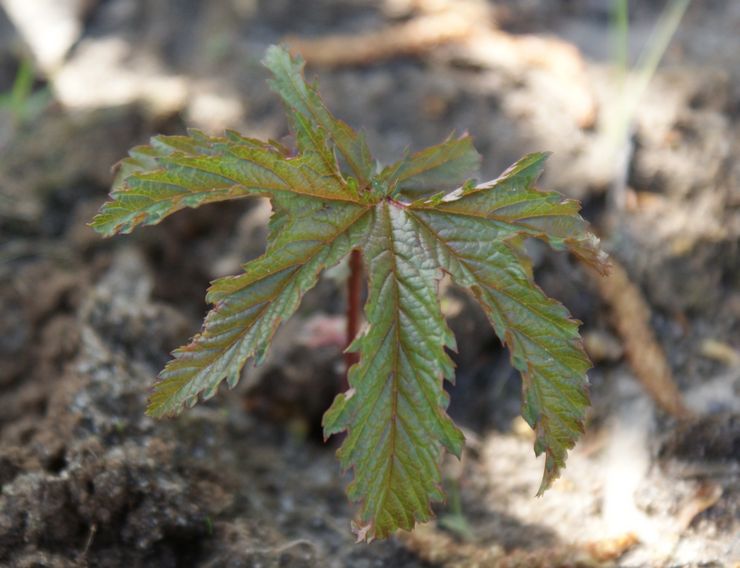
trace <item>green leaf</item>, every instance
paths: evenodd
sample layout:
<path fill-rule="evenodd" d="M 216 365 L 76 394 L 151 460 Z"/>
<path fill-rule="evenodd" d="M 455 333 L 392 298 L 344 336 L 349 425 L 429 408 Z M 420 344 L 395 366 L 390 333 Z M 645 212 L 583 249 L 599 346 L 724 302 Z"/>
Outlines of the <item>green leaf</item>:
<path fill-rule="evenodd" d="M 155 136 L 149 146 L 138 147 L 122 162 L 109 200 L 91 225 L 106 237 L 159 221 L 185 207 L 249 196 L 269 197 L 273 208 L 265 254 L 243 266 L 243 273 L 214 281 L 206 297 L 213 306 L 200 333 L 174 353 L 155 385 L 147 412 L 155 417 L 173 415 L 202 398 L 213 397 L 223 380 L 234 386 L 248 361 L 261 363 L 280 324 L 297 310 L 302 296 L 316 284 L 321 272 L 355 250 L 362 251 L 368 275 L 367 327 L 349 347 L 360 355 L 349 374 L 350 391 L 338 395 L 323 420 L 325 436 L 348 432 L 338 455 L 343 467 L 355 475 L 347 490 L 351 500 L 360 503 L 355 527 L 360 541 L 383 537 L 432 517 L 432 503 L 442 499 L 439 464 L 445 450 L 459 456 L 465 439 L 445 412 L 449 401 L 442 382 L 454 379 L 454 366 L 448 353 L 456 345 L 440 311 L 437 287 L 444 272 L 472 293 L 509 349 L 513 363 L 523 376 L 523 415 L 536 432 L 535 452 L 547 454 L 541 493 L 555 478 L 583 427 L 588 398 L 586 372 L 590 364 L 580 344 L 578 325 L 560 303 L 546 297 L 534 282 L 523 244 L 528 237 L 540 239 L 557 249 L 570 251 L 602 270 L 606 261 L 585 221 L 578 215 L 579 205 L 555 193 L 539 191 L 533 186 L 542 170 L 546 154 L 527 155 L 494 181 L 476 185 L 470 178 L 480 162 L 469 137 L 452 139 L 399 161 L 377 173 L 362 137 L 327 112 L 314 87 L 304 82 L 301 63 L 279 48 L 269 49 L 265 62 L 274 75 L 273 87 L 284 100 L 297 138 L 298 152 L 229 132 L 223 137 L 211 137 L 194 130 L 187 136 Z"/>
<path fill-rule="evenodd" d="M 369 182 L 374 164 L 364 137 L 353 130 L 345 123 L 335 118 L 323 104 L 314 85 L 305 82 L 303 74 L 304 63 L 298 58 L 294 59 L 282 48 L 271 46 L 267 51 L 263 64 L 273 73 L 273 78 L 270 82 L 275 92 L 282 98 L 291 120 L 291 125 L 297 137 L 299 151 L 304 154 L 314 154 L 320 157 L 327 167 L 342 178 L 341 166 L 346 165 L 350 174 L 366 186 Z M 342 163 L 337 163 L 334 152 L 339 153 Z"/>
<path fill-rule="evenodd" d="M 293 197 L 278 199 L 276 204 L 284 218 L 280 219 L 281 229 L 274 237 L 265 255 L 245 265 L 243 275 L 218 279 L 209 289 L 207 300 L 215 306 L 206 317 L 203 329 L 189 344 L 175 351 L 174 356 L 162 372 L 150 400 L 148 414 L 159 417 L 177 414 L 186 406 L 193 406 L 201 393 L 207 399 L 214 395 L 220 383 L 226 378 L 232 387 L 237 383 L 243 367 L 249 358 L 255 357 L 257 364 L 263 358 L 280 323 L 295 312 L 303 295 L 315 285 L 321 271 L 337 263 L 360 243 L 365 234 L 369 215 L 368 210 L 353 204 L 337 202 L 323 203 L 313 198 Z"/>
<path fill-rule="evenodd" d="M 442 144 L 428 148 L 385 168 L 381 176 L 388 181 L 389 186 L 397 189 L 396 193 L 401 197 L 413 200 L 431 196 L 440 192 L 445 192 L 461 186 L 477 172 L 480 166 L 481 157 L 474 147 L 470 135 L 457 138 L 450 138 Z"/>
<path fill-rule="evenodd" d="M 442 446 L 459 457 L 465 440 L 445 412 L 449 400 L 442 386 L 443 377 L 453 379 L 453 364 L 443 347 L 454 348 L 454 340 L 442 316 L 437 295 L 437 280 L 441 274 L 433 259 L 418 249 L 416 230 L 403 208 L 382 201 L 375 209 L 375 220 L 364 252 L 370 279 L 366 313 L 369 326 L 366 334 L 354 342 L 353 349 L 360 353 L 360 363 L 352 367 L 349 380 L 352 391 L 338 396 L 324 418 L 325 437 L 348 429 L 348 435 L 338 454 L 344 468 L 353 468 L 355 476 L 348 489 L 349 499 L 362 502 L 356 528 L 359 539 L 385 538 L 398 528 L 411 529 L 417 521 L 426 521 L 432 517 L 430 500 L 442 500 L 439 467 Z"/>
<path fill-rule="evenodd" d="M 522 158 L 495 180 L 475 186 L 464 187 L 448 194 L 438 202 L 434 200 L 424 203 L 415 203 L 413 207 L 434 209 L 449 215 L 483 219 L 492 229 L 498 240 L 517 235 L 523 235 L 540 238 L 556 249 L 570 251 L 590 265 L 601 271 L 606 264 L 606 255 L 599 249 L 599 241 L 589 230 L 588 223 L 579 216 L 580 204 L 575 200 L 565 199 L 559 193 L 538 191 L 533 184 L 541 174 L 549 153 L 533 153 Z"/>
<path fill-rule="evenodd" d="M 337 180 L 321 170 L 321 164 L 306 157 L 289 159 L 273 146 L 231 134 L 228 138 L 210 138 L 197 131 L 192 131 L 190 136 L 162 136 L 153 138 L 149 146 L 136 147 L 122 163 L 111 193 L 112 200 L 106 203 L 91 224 L 94 229 L 107 236 L 119 233 L 130 233 L 136 226 L 156 224 L 168 216 L 186 207 L 198 207 L 203 204 L 249 196 L 275 196 L 282 194 L 306 195 L 327 200 L 357 201 Z"/>
<path fill-rule="evenodd" d="M 530 269 L 510 241 L 522 235 L 538 237 L 557 248 L 566 247 L 600 268 L 605 259 L 596 247 L 598 241 L 587 230 L 587 225 L 577 213 L 579 205 L 556 194 L 536 191 L 531 186 L 541 171 L 546 154 L 526 156 L 496 180 L 455 196 L 431 209 L 420 204 L 412 210 L 424 248 L 433 251 L 439 265 L 452 275 L 454 281 L 469 289 L 483 308 L 497 334 L 510 350 L 513 365 L 523 376 L 523 416 L 536 433 L 535 454 L 546 453 L 545 471 L 539 494 L 543 492 L 558 475 L 565 462 L 566 454 L 583 431 L 588 398 L 586 372 L 590 366 L 579 337 L 578 324 L 561 304 L 545 296 L 532 280 Z"/>

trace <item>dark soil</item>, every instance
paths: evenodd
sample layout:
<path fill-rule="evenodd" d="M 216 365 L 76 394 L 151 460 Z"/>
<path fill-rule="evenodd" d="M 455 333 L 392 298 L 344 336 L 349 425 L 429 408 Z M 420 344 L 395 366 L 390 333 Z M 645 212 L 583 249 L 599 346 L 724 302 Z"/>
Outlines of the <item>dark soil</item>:
<path fill-rule="evenodd" d="M 282 327 L 266 365 L 247 369 L 240 386 L 170 421 L 156 422 L 143 415 L 148 389 L 169 353 L 197 330 L 206 308 L 203 298 L 208 282 L 261 253 L 269 207 L 257 201 L 233 202 L 182 213 L 136 235 L 103 241 L 86 226 L 109 189 L 111 165 L 154 133 L 176 133 L 191 125 L 215 132 L 226 125 L 260 137 L 284 137 L 287 127 L 258 63 L 266 46 L 289 34 L 316 36 L 377 28 L 391 21 L 390 2 L 320 0 L 316 2 L 91 0 L 75 15 L 81 31 L 55 74 L 40 75 L 35 90 L 53 89 L 55 100 L 37 115 L 20 121 L 14 109 L 0 107 L 0 566 L 35 566 L 426 566 L 400 539 L 355 546 L 334 443 L 320 441 L 319 420 L 341 383 L 342 357 L 336 330 L 343 327 L 342 279 L 325 278 L 304 300 L 298 318 Z M 633 532 L 641 541 L 616 563 L 627 566 L 729 566 L 740 560 L 740 144 L 740 8 L 734 0 L 694 2 L 635 116 L 625 187 L 637 204 L 618 214 L 612 204 L 611 169 L 605 174 L 595 153 L 602 138 L 599 124 L 581 127 L 562 103 L 569 90 L 542 70 L 482 68 L 443 51 L 355 68 L 316 71 L 328 105 L 352 125 L 364 128 L 380 160 L 443 140 L 452 130 L 471 131 L 484 158 L 483 175 L 491 179 L 527 150 L 555 150 L 542 185 L 579 198 L 613 256 L 624 264 L 652 307 L 654 328 L 695 420 L 678 422 L 660 413 L 634 380 L 595 288 L 575 261 L 534 248 L 537 281 L 582 320 L 597 364 L 591 372 L 593 411 L 588 432 L 571 456 L 565 475 L 544 498 L 534 499 L 542 464 L 533 457 L 529 434 L 518 419 L 520 382 L 486 320 L 463 294 L 450 289 L 446 303 L 459 344 L 457 385 L 451 389 L 453 417 L 468 430 L 470 441 L 463 463 L 444 462 L 451 500 L 438 508 L 441 529 L 482 547 L 501 547 L 502 554 L 571 546 Z M 613 112 L 615 97 L 609 78 L 609 1 L 494 2 L 499 25 L 512 32 L 558 36 L 579 46 L 601 122 Z M 10 89 L 26 48 L 0 3 L 0 93 Z M 632 29 L 637 45 L 646 41 L 664 3 L 647 1 L 634 10 Z M 92 61 L 98 61 L 100 79 L 90 80 Z"/>

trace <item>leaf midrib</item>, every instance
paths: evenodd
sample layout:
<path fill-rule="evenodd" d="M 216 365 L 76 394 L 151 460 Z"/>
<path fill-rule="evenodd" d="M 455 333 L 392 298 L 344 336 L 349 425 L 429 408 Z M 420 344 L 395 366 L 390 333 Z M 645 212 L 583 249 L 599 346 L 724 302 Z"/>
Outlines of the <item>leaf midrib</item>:
<path fill-rule="evenodd" d="M 391 485 L 395 465 L 397 428 L 397 404 L 399 373 L 398 375 L 400 340 L 400 321 L 399 310 L 392 310 L 394 323 L 395 343 L 393 353 L 392 388 L 390 438 L 391 449 L 390 456 L 390 462 L 381 498 L 378 500 L 380 512 L 383 508 L 381 504 L 385 502 L 388 490 Z M 393 291 L 396 307 L 400 306 L 400 296 L 398 284 L 398 275 L 391 213 L 387 202 L 383 202 L 382 206 L 386 209 L 385 214 L 387 226 L 391 263 L 391 273 L 393 277 Z"/>

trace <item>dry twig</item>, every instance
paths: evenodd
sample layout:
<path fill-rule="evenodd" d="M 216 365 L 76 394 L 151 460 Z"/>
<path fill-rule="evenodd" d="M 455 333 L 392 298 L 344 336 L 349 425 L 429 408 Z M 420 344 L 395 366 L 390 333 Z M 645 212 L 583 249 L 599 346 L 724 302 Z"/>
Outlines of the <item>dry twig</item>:
<path fill-rule="evenodd" d="M 472 32 L 473 24 L 465 18 L 452 14 L 439 14 L 418 17 L 404 23 L 392 25 L 385 28 L 356 35 L 334 35 L 313 39 L 289 37 L 285 40 L 291 51 L 302 56 L 308 64 L 326 67 L 335 67 L 357 65 L 365 65 L 395 57 L 422 54 L 439 45 L 461 39 Z"/>
<path fill-rule="evenodd" d="M 433 524 L 420 525 L 411 533 L 400 533 L 399 537 L 406 547 L 424 561 L 434 565 L 446 568 L 519 568 L 548 568 L 567 567 L 571 568 L 604 566 L 617 559 L 638 542 L 632 534 L 619 538 L 587 543 L 583 545 L 568 545 L 552 546 L 533 551 L 515 550 L 507 552 L 499 544 L 487 547 L 480 544 L 458 542 L 450 535 L 437 529 Z"/>
<path fill-rule="evenodd" d="M 608 306 L 611 312 L 614 326 L 623 343 L 627 359 L 634 373 L 647 392 L 662 409 L 674 417 L 681 419 L 689 418 L 690 414 L 675 383 L 663 350 L 657 342 L 650 324 L 650 309 L 638 288 L 631 282 L 625 269 L 612 257 L 612 269 L 607 277 L 591 271 L 602 299 Z"/>
<path fill-rule="evenodd" d="M 443 0 L 436 2 L 423 1 L 410 3 L 409 9 L 417 14 L 406 22 L 389 25 L 381 29 L 358 34 L 340 34 L 314 38 L 287 37 L 285 41 L 292 52 L 300 55 L 311 65 L 330 67 L 365 65 L 401 56 L 422 56 L 445 46 L 452 48 L 447 55 L 453 59 L 488 69 L 541 69 L 547 71 L 561 84 L 567 86 L 568 105 L 580 127 L 591 127 L 596 120 L 597 104 L 585 73 L 585 63 L 579 51 L 574 45 L 563 40 L 532 35 L 516 35 L 496 29 L 493 15 L 488 4 L 472 1 L 451 2 Z"/>

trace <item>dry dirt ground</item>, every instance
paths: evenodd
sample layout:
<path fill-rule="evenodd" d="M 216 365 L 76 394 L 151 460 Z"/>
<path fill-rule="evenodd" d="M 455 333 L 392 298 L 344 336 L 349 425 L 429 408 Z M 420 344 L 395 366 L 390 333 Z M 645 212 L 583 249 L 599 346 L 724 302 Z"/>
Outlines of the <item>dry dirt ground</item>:
<path fill-rule="evenodd" d="M 627 143 L 610 146 L 604 132 L 622 107 L 609 48 L 611 2 L 594 0 L 461 2 L 496 21 L 496 29 L 546 41 L 507 44 L 516 57 L 506 57 L 478 42 L 417 46 L 414 52 L 356 66 L 312 69 L 331 108 L 351 124 L 363 128 L 381 160 L 443 140 L 452 130 L 472 132 L 483 157 L 483 178 L 493 177 L 527 150 L 554 150 L 543 185 L 584 200 L 584 211 L 650 304 L 652 326 L 693 418 L 679 421 L 661 412 L 638 385 L 606 306 L 589 276 L 573 260 L 534 247 L 536 278 L 580 318 L 596 366 L 591 372 L 593 407 L 587 434 L 571 455 L 565 475 L 544 498 L 534 499 L 542 465 L 533 455 L 531 435 L 518 419 L 520 383 L 493 332 L 465 296 L 449 289 L 445 302 L 460 348 L 451 412 L 470 438 L 463 461 L 444 461 L 448 503 L 438 506 L 439 522 L 415 533 L 368 545 L 355 545 L 333 442 L 322 444 L 317 426 L 339 383 L 341 359 L 336 330 L 342 326 L 341 273 L 325 279 L 305 299 L 298 317 L 283 328 L 265 366 L 247 370 L 240 386 L 170 422 L 155 422 L 143 415 L 148 388 L 170 351 L 198 330 L 207 283 L 261 253 L 269 207 L 257 201 L 223 204 L 181 214 L 130 237 L 102 241 L 85 226 L 108 192 L 111 166 L 131 147 L 157 132 L 174 133 L 193 125 L 215 132 L 226 125 L 258 137 L 283 137 L 287 127 L 258 63 L 266 47 L 289 35 L 313 38 L 383 29 L 444 8 L 445 1 L 115 0 L 0 2 L 0 92 L 8 92 L 31 48 L 41 68 L 33 89 L 51 100 L 37 112 L 27 103 L 0 106 L 0 565 L 24 567 L 109 566 L 594 566 L 731 566 L 740 560 L 740 41 L 740 4 L 735 0 L 694 2 L 626 129 Z M 633 57 L 648 38 L 664 2 L 633 3 Z M 22 6 L 46 7 L 29 18 Z"/>

